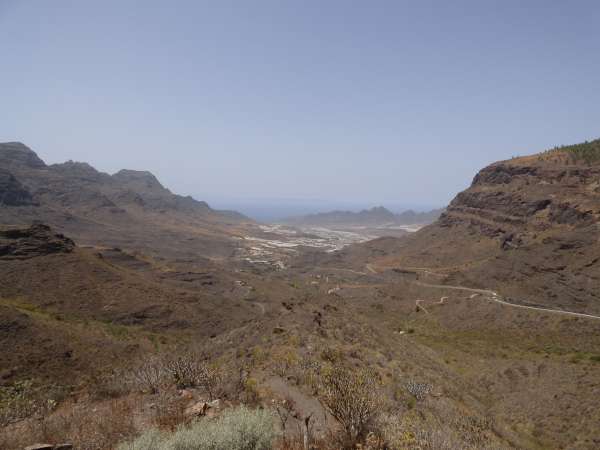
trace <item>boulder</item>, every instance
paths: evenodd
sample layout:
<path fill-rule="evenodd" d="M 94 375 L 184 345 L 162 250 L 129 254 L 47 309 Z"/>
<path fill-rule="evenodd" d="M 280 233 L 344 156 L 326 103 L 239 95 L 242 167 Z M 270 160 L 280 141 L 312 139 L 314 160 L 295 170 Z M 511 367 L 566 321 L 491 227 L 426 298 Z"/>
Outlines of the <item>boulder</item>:
<path fill-rule="evenodd" d="M 53 445 L 49 444 L 35 444 L 24 448 L 26 449 L 23 450 L 54 450 L 55 448 Z"/>
<path fill-rule="evenodd" d="M 208 403 L 204 401 L 201 401 L 196 403 L 185 409 L 184 414 L 187 416 L 202 416 L 206 415 L 206 412 L 209 407 Z"/>

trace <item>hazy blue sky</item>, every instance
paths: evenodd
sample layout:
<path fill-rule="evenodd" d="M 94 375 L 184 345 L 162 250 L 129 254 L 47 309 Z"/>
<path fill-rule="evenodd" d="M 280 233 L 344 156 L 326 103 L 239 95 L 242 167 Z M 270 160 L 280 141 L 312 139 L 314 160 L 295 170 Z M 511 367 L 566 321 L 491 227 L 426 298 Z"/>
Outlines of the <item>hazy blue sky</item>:
<path fill-rule="evenodd" d="M 600 136 L 600 1 L 592 1 L 326 1 L 98 1 L 0 1 L 0 140 L 22 140 L 49 163 L 71 159 L 88 162 L 107 173 L 127 167 L 152 170 L 171 190 L 209 201 L 217 206 L 263 198 L 321 199 L 328 202 L 376 204 L 445 204 L 470 182 L 476 170 L 493 161 Z"/>

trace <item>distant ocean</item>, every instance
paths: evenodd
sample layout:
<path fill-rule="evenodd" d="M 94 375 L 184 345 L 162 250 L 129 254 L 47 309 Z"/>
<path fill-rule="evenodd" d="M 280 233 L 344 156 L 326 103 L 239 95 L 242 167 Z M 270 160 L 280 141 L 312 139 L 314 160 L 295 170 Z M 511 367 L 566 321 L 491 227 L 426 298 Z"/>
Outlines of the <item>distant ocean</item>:
<path fill-rule="evenodd" d="M 336 210 L 352 211 L 357 212 L 364 209 L 369 209 L 376 206 L 383 206 L 395 213 L 400 213 L 409 209 L 420 212 L 432 210 L 441 207 L 438 205 L 423 205 L 388 203 L 383 202 L 361 203 L 353 203 L 341 201 L 328 201 L 271 199 L 257 200 L 230 200 L 216 199 L 212 201 L 209 198 L 207 201 L 212 208 L 224 210 L 233 210 L 241 213 L 259 222 L 270 223 L 286 218 Z"/>

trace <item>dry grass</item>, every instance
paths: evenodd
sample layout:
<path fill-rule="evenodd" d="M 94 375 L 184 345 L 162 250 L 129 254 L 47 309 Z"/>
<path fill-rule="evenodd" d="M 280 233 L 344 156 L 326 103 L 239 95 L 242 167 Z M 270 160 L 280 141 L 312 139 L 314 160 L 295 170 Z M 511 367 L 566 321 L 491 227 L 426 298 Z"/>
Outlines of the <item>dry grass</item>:
<path fill-rule="evenodd" d="M 92 407 L 88 404 L 75 405 L 65 405 L 57 412 L 42 419 L 31 419 L 4 430 L 0 438 L 0 448 L 14 449 L 22 448 L 36 442 L 43 442 L 53 444 L 68 442 L 72 443 L 79 450 L 104 450 L 112 448 L 119 442 L 133 435 L 136 431 L 134 420 L 134 413 L 138 404 L 134 398 L 122 398 L 108 401 Z"/>

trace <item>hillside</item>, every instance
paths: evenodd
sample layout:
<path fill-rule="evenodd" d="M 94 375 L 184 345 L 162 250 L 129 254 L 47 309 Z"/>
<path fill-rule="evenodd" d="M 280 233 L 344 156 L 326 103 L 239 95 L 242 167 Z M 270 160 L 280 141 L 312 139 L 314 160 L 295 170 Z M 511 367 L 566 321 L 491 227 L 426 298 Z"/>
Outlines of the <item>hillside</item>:
<path fill-rule="evenodd" d="M 0 346 L 14 350 L 0 354 L 0 447 L 22 448 L 36 441 L 75 442 L 80 448 L 108 449 L 153 427 L 169 430 L 243 405 L 257 406 L 290 419 L 275 449 L 303 449 L 301 428 L 309 416 L 315 449 L 339 449 L 343 428 L 323 405 L 332 371 L 355 377 L 369 373 L 368 396 L 381 401 L 368 430 L 394 448 L 595 449 L 599 446 L 597 395 L 600 378 L 598 233 L 600 165 L 586 153 L 568 148 L 492 164 L 479 172 L 468 189 L 457 195 L 440 219 L 405 238 L 382 238 L 330 252 L 291 245 L 274 226 L 247 242 L 257 260 L 241 260 L 235 255 L 207 258 L 191 254 L 199 249 L 189 238 L 207 230 L 204 247 L 221 248 L 222 242 L 238 242 L 231 230 L 244 230 L 247 224 L 196 201 L 172 195 L 150 173 L 126 171 L 110 176 L 78 162 L 48 167 L 30 152 L 20 150 L 4 158 L 6 204 L 1 207 L 0 257 Z M 210 388 L 178 377 L 191 366 L 216 373 Z M 286 265 L 275 267 L 261 262 L 267 251 L 287 251 Z M 16 225 L 4 221 L 36 216 L 59 226 Z M 122 249 L 108 246 L 107 223 L 121 234 Z M 44 409 L 16 409 L 21 402 L 55 406 Z M 161 218 L 167 209 L 186 226 Z M 320 238 L 291 234 L 299 241 Z M 71 227 L 78 235 L 73 239 L 64 229 Z M 58 220 L 69 213 L 73 223 Z"/>
<path fill-rule="evenodd" d="M 0 223 L 15 225 L 26 225 L 34 223 L 44 223 L 64 232 L 81 244 L 113 246 L 122 246 L 143 251 L 152 251 L 163 256 L 224 258 L 235 251 L 236 245 L 232 239 L 253 222 L 238 213 L 214 210 L 204 202 L 172 193 L 159 182 L 153 174 L 144 171 L 122 170 L 113 175 L 99 172 L 87 163 L 69 161 L 61 164 L 46 165 L 31 149 L 20 143 L 2 143 L 0 147 Z"/>
<path fill-rule="evenodd" d="M 597 244 L 600 238 L 599 222 L 600 218 L 600 160 L 581 150 L 581 145 L 555 149 L 535 155 L 494 163 L 483 169 L 475 176 L 470 187 L 457 195 L 437 221 L 405 239 L 386 239 L 369 243 L 355 249 L 347 249 L 348 260 L 366 261 L 383 268 L 428 268 L 453 282 L 480 288 L 494 289 L 522 304 L 536 304 L 583 312 L 600 313 L 600 249 Z M 598 148 L 598 141 L 594 141 L 587 148 Z"/>

